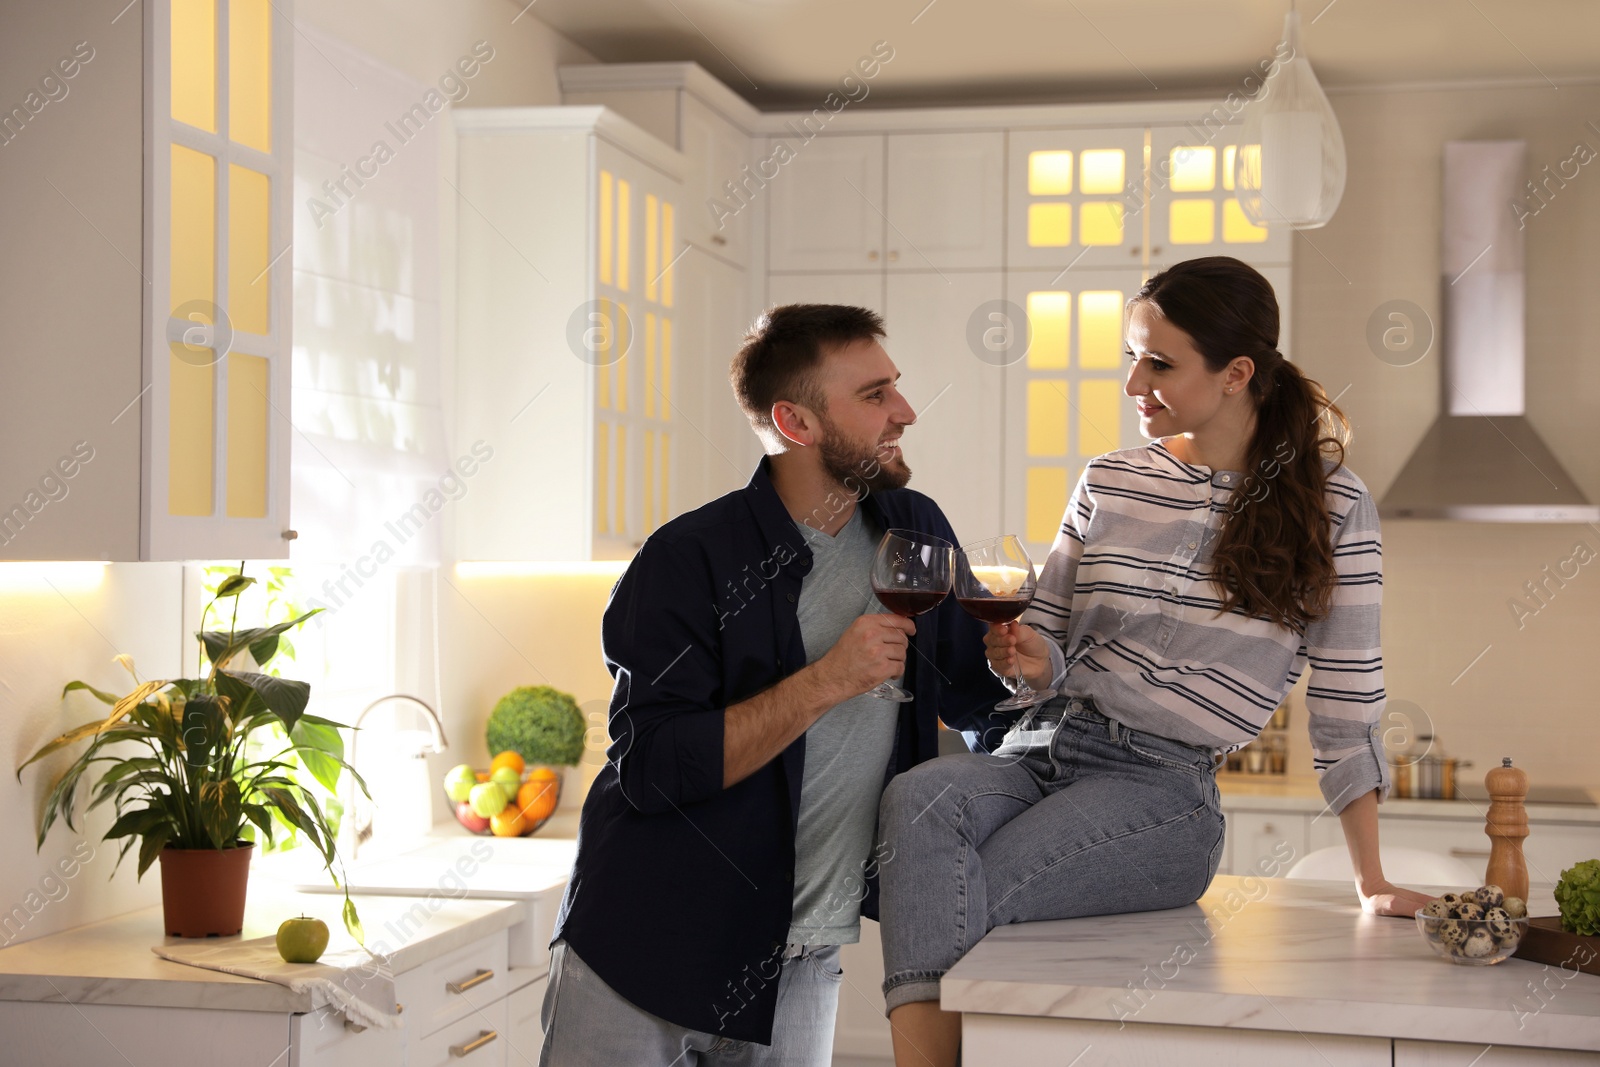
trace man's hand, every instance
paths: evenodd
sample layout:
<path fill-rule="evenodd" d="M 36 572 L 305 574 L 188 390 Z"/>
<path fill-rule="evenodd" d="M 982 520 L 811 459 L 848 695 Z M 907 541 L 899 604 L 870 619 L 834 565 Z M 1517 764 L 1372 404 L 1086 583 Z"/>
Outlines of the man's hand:
<path fill-rule="evenodd" d="M 841 695 L 841 700 L 866 693 L 879 684 L 904 673 L 909 637 L 915 633 L 915 625 L 910 619 L 888 613 L 873 613 L 857 617 L 816 665 L 822 675 Z"/>
<path fill-rule="evenodd" d="M 1019 622 L 989 625 L 985 640 L 986 654 L 992 669 L 1004 679 L 1015 679 L 1020 661 L 1023 675 L 1031 688 L 1038 689 L 1048 688 L 1050 681 L 1050 659 L 1046 640 L 1031 627 Z"/>
<path fill-rule="evenodd" d="M 1433 898 L 1425 894 L 1396 886 L 1386 880 L 1382 880 L 1369 887 L 1358 884 L 1357 891 L 1364 913 L 1411 918 Z"/>

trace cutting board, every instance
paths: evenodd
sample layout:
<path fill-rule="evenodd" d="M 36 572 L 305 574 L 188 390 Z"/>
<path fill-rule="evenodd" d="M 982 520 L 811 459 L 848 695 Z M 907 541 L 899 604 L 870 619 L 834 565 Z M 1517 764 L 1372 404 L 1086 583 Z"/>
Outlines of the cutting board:
<path fill-rule="evenodd" d="M 1568 974 L 1577 971 L 1600 977 L 1600 937 L 1572 934 L 1561 929 L 1559 916 L 1531 917 L 1528 928 L 1513 957 L 1558 967 Z"/>

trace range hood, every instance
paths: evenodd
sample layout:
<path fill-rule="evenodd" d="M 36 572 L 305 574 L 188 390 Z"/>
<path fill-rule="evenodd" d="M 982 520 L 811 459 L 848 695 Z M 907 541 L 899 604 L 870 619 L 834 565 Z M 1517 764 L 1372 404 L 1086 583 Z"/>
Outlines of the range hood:
<path fill-rule="evenodd" d="M 1524 390 L 1524 239 L 1510 206 L 1518 200 L 1524 180 L 1526 145 L 1523 141 L 1457 141 L 1444 144 L 1441 280 L 1443 314 L 1442 410 L 1378 506 L 1381 517 L 1489 522 L 1600 522 L 1600 509 L 1588 501 L 1525 417 Z"/>

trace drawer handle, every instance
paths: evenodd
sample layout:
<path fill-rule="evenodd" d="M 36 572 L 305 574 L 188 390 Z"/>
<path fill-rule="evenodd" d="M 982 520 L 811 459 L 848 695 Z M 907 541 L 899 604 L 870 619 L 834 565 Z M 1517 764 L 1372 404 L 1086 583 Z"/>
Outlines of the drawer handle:
<path fill-rule="evenodd" d="M 461 994 L 495 977 L 495 972 L 491 969 L 479 969 L 472 977 L 460 982 L 446 982 L 446 988 L 449 993 Z"/>
<path fill-rule="evenodd" d="M 463 1057 L 496 1040 L 498 1036 L 497 1030 L 485 1030 L 474 1040 L 457 1045 L 449 1046 L 450 1057 L 458 1058 Z"/>
<path fill-rule="evenodd" d="M 725 246 L 727 243 L 727 239 L 720 234 L 712 234 L 711 239 L 712 243 L 719 246 Z"/>
<path fill-rule="evenodd" d="M 1450 855 L 1457 858 L 1468 859 L 1486 859 L 1490 857 L 1491 853 L 1488 849 L 1477 850 L 1460 848 L 1451 848 Z"/>

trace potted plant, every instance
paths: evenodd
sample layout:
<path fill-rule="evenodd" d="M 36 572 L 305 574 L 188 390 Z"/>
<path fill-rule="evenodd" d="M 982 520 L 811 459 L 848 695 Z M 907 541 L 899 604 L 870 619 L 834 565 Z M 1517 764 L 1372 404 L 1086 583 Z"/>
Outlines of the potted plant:
<path fill-rule="evenodd" d="M 86 739 L 90 744 L 52 784 L 39 819 L 38 848 L 58 817 L 73 831 L 80 783 L 89 778 L 89 811 L 111 802 L 117 814 L 104 839 L 122 841 L 117 864 L 138 841 L 138 877 L 160 860 L 165 928 L 169 935 L 192 937 L 237 934 L 242 926 L 248 868 L 254 849 L 250 827 L 271 843 L 275 816 L 299 832 L 316 849 L 337 886 L 335 833 L 313 793 L 291 776 L 291 753 L 331 793 L 346 769 L 366 794 L 366 784 L 346 762 L 339 724 L 306 712 L 309 684 L 238 668 L 245 656 L 259 669 L 276 655 L 280 634 L 303 623 L 315 610 L 270 626 L 237 630 L 238 596 L 255 582 L 240 570 L 223 581 L 201 615 L 199 677 L 142 681 L 127 655 L 116 659 L 133 676 L 134 688 L 120 697 L 76 680 L 65 685 L 63 695 L 82 689 L 111 707 L 109 714 L 71 729 L 37 750 L 16 772 L 57 751 Z M 218 601 L 234 598 L 233 620 L 227 630 L 204 631 L 206 617 Z M 358 942 L 363 939 L 357 912 L 345 887 L 344 924 Z M 281 725 L 285 739 L 271 744 L 272 725 Z"/>

